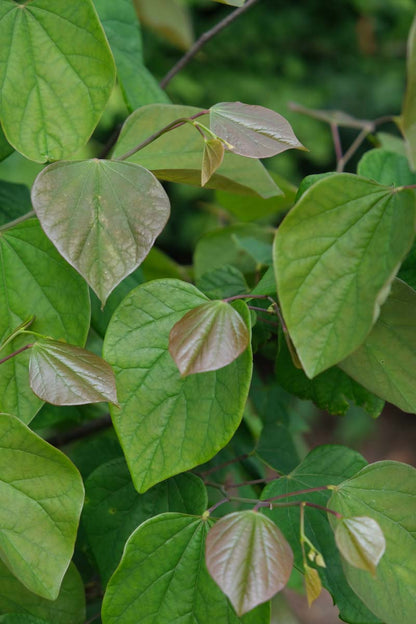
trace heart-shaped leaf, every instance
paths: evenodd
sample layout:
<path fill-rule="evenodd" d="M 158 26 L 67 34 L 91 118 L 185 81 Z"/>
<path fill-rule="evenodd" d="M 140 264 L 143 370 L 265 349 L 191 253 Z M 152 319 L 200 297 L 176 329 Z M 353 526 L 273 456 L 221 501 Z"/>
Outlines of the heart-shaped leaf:
<path fill-rule="evenodd" d="M 382 307 L 379 319 L 362 345 L 346 359 L 339 363 L 340 368 L 358 382 L 382 398 L 396 405 L 405 412 L 416 413 L 416 391 L 414 373 L 416 369 L 416 292 L 401 280 L 394 279 L 390 296 Z"/>
<path fill-rule="evenodd" d="M 247 348 L 250 338 L 249 330 L 238 312 L 225 301 L 210 301 L 186 313 L 173 327 L 169 335 L 169 351 L 183 377 L 191 374 L 217 370 L 231 363 Z"/>
<path fill-rule="evenodd" d="M 407 158 L 405 156 L 383 149 L 378 148 L 370 150 L 363 155 L 358 164 L 357 171 L 358 174 L 372 179 L 386 186 L 397 186 L 412 185 L 416 184 L 416 172 L 411 172 L 409 166 Z"/>
<path fill-rule="evenodd" d="M 150 624 L 172 624 L 173 617 L 184 622 L 214 622 L 232 624 L 266 624 L 271 621 L 268 605 L 261 606 L 254 612 L 252 618 L 242 620 L 235 615 L 231 606 L 224 595 L 208 574 L 204 559 L 204 549 L 206 534 L 212 521 L 177 513 L 164 513 L 145 522 L 133 533 L 127 543 L 119 566 L 110 580 L 104 598 L 102 612 L 103 624 L 136 624 L 141 621 Z"/>
<path fill-rule="evenodd" d="M 121 409 L 110 408 L 113 421 L 123 448 L 136 489 L 141 493 L 166 478 L 189 469 L 208 460 L 227 444 L 240 423 L 249 388 L 252 365 L 251 350 L 247 349 L 232 363 L 221 369 L 182 378 L 168 350 L 169 334 L 174 324 L 189 311 L 209 300 L 191 284 L 172 279 L 163 279 L 144 284 L 133 290 L 118 307 L 109 324 L 104 343 L 104 356 L 114 369 Z M 249 319 L 247 308 L 242 302 L 236 302 L 236 308 L 248 325 Z"/>
<path fill-rule="evenodd" d="M 201 175 L 201 186 L 205 186 L 211 177 L 220 166 L 222 163 L 224 156 L 224 143 L 216 138 L 205 140 L 203 153 Z"/>
<path fill-rule="evenodd" d="M 0 343 L 15 330 L 18 325 L 31 317 L 36 316 L 30 328 L 36 332 L 69 342 L 81 346 L 85 343 L 90 321 L 90 305 L 88 288 L 85 282 L 67 263 L 44 234 L 37 220 L 31 219 L 1 233 L 0 240 L 0 261 L 3 270 L 0 275 Z M 29 385 L 28 372 L 29 350 L 1 364 L 0 387 L 0 411 L 12 413 L 28 424 L 41 406 L 41 402 L 33 393 Z M 19 335 L 2 350 L 2 357 L 6 356 L 29 342 L 27 335 Z"/>
<path fill-rule="evenodd" d="M 377 566 L 376 577 L 372 577 L 368 572 L 354 567 L 345 561 L 343 565 L 348 582 L 354 591 L 374 614 L 381 618 L 386 624 L 413 624 L 416 620 L 416 470 L 408 465 L 391 461 L 382 461 L 367 466 L 358 473 L 342 483 L 335 489 L 327 506 L 342 514 L 345 518 L 368 516 L 377 522 L 385 538 L 386 549 Z M 373 565 L 382 549 L 382 540 L 377 532 L 375 552 L 371 545 Z M 338 521 L 331 514 L 329 519 L 335 531 Z M 360 534 L 361 558 L 364 545 Z M 354 555 L 348 545 L 349 555 Z M 357 533 L 353 539 L 357 543 Z"/>
<path fill-rule="evenodd" d="M 219 137 L 227 142 L 227 149 L 236 154 L 252 158 L 262 158 L 269 157 L 293 148 L 305 149 L 296 137 L 288 121 L 281 115 L 271 110 L 261 106 L 244 104 L 240 102 L 224 102 L 216 104 L 210 108 L 210 129 Z"/>
<path fill-rule="evenodd" d="M 12 572 L 30 591 L 50 600 L 55 600 L 58 596 L 61 583 L 73 553 L 78 524 L 84 498 L 84 488 L 78 471 L 66 456 L 39 437 L 13 416 L 0 414 L 0 472 L 1 476 L 0 495 L 0 551 L 2 560 Z"/>
<path fill-rule="evenodd" d="M 45 168 L 37 178 L 32 189 L 32 203 L 45 232 L 63 256 L 87 281 L 104 304 L 112 290 L 143 261 L 169 217 L 170 207 L 168 198 L 162 186 L 150 172 L 137 164 L 93 159 L 88 161 L 55 163 Z"/>
<path fill-rule="evenodd" d="M 30 354 L 29 372 L 30 386 L 37 396 L 43 400 L 55 405 L 76 405 L 109 401 L 117 406 L 117 399 L 114 375 L 110 365 L 97 355 L 79 347 L 61 342 L 50 340 L 40 340 L 33 344 Z"/>
<path fill-rule="evenodd" d="M 389 292 L 391 283 L 414 238 L 416 216 L 414 191 L 393 189 L 351 174 L 336 174 L 320 180 L 305 192 L 278 229 L 274 249 L 274 264 L 279 297 L 286 324 L 306 374 L 311 378 L 344 358 L 358 348 L 370 331 Z"/>
<path fill-rule="evenodd" d="M 382 531 L 378 523 L 372 518 L 364 516 L 360 517 L 344 518 L 340 520 L 335 529 L 335 539 L 338 547 L 341 553 L 348 562 L 354 567 L 369 571 L 375 576 L 376 567 L 385 551 L 385 539 Z"/>
<path fill-rule="evenodd" d="M 209 531 L 206 542 L 206 565 L 211 576 L 230 600 L 239 616 L 271 598 L 288 583 L 293 564 L 293 553 L 288 543 L 276 525 L 268 517 L 251 510 L 229 514 L 217 522 Z"/>
<path fill-rule="evenodd" d="M 61 159 L 70 155 L 86 143 L 99 120 L 113 87 L 115 75 L 113 58 L 91 0 L 73 0 L 69 3 L 60 3 L 59 11 L 47 0 L 33 0 L 19 4 L 11 0 L 3 0 L 0 4 L 0 81 L 2 93 L 0 100 L 0 116 L 5 134 L 9 143 L 29 159 L 41 162 Z"/>
<path fill-rule="evenodd" d="M 140 164 L 153 172 L 159 179 L 201 186 L 201 167 L 204 143 L 198 131 L 188 123 L 166 133 L 128 158 L 129 161 Z M 247 159 L 231 153 L 226 153 L 222 164 L 206 184 L 206 188 L 217 188 L 245 195 L 258 195 L 265 198 L 281 195 L 280 190 L 262 164 L 258 160 Z M 142 107 L 133 113 L 125 122 L 114 150 L 114 158 L 120 157 L 175 120 L 181 118 L 187 118 L 201 112 L 197 107 L 155 104 Z M 198 121 L 206 124 L 207 115 L 198 117 Z"/>

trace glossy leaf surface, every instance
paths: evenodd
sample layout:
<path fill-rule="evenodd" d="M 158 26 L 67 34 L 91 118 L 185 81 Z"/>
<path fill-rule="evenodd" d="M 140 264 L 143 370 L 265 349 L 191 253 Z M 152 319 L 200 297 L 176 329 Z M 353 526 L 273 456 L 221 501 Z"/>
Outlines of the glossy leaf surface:
<path fill-rule="evenodd" d="M 29 375 L 31 388 L 39 398 L 55 405 L 79 405 L 88 403 L 109 402 L 117 405 L 117 398 L 114 374 L 108 363 L 93 353 L 79 347 L 62 342 L 49 340 L 39 340 L 33 346 L 30 352 Z"/>
<path fill-rule="evenodd" d="M 218 139 L 214 138 L 205 141 L 202 160 L 201 181 L 201 186 L 205 186 L 211 177 L 220 166 L 224 158 L 224 144 Z"/>
<path fill-rule="evenodd" d="M 403 106 L 402 115 L 400 119 L 400 125 L 405 138 L 409 162 L 413 170 L 416 170 L 416 18 L 415 16 L 410 30 L 407 47 L 407 86 Z"/>
<path fill-rule="evenodd" d="M 364 515 L 373 518 L 379 525 L 385 537 L 386 550 L 377 566 L 375 579 L 366 571 L 344 564 L 344 570 L 349 583 L 355 592 L 372 611 L 388 624 L 412 624 L 416 618 L 416 587 L 414 581 L 416 574 L 416 470 L 408 465 L 390 461 L 382 461 L 368 466 L 339 486 L 334 492 L 328 506 L 347 517 Z M 337 524 L 330 518 L 331 524 Z"/>
<path fill-rule="evenodd" d="M 289 149 L 298 148 L 305 149 L 296 137 L 288 121 L 282 116 L 274 111 L 261 106 L 249 105 L 239 102 L 222 102 L 210 107 L 210 129 L 218 136 L 227 142 L 227 149 L 237 154 L 252 158 L 263 158 L 273 156 Z"/>
<path fill-rule="evenodd" d="M 169 513 L 157 516 L 143 523 L 132 535 L 128 541 L 120 565 L 109 582 L 104 599 L 102 614 L 103 624 L 135 624 L 139 621 L 145 621 L 149 624 L 172 624 L 172 616 L 188 624 L 206 623 L 215 621 L 233 624 L 268 624 L 270 616 L 266 605 L 261 607 L 253 613 L 252 619 L 241 619 L 236 617 L 231 606 L 224 595 L 208 574 L 205 564 L 205 538 L 211 522 L 197 517 L 174 513 Z"/>
<path fill-rule="evenodd" d="M 342 567 L 341 557 L 335 542 L 334 535 L 325 512 L 317 509 L 305 508 L 305 534 L 323 555 L 327 567 L 318 569 L 323 585 L 331 594 L 340 612 L 341 619 L 353 624 L 378 623 L 379 619 L 370 612 L 349 586 Z M 262 499 L 325 485 L 336 485 L 353 476 L 367 464 L 359 453 L 342 446 L 332 445 L 323 445 L 312 450 L 297 467 L 288 474 L 266 486 L 262 494 Z M 304 572 L 303 558 L 299 540 L 300 527 L 298 506 L 264 511 L 279 527 L 292 547 L 295 559 L 294 564 L 300 572 Z M 329 489 L 317 492 L 283 498 L 281 502 L 306 500 L 327 507 L 330 494 Z"/>
<path fill-rule="evenodd" d="M 346 373 L 377 395 L 401 408 L 405 412 L 416 413 L 416 390 L 414 381 L 414 372 L 416 368 L 416 292 L 399 279 L 395 279 L 389 297 L 381 309 L 380 317 L 365 341 L 356 351 L 343 361 L 339 365 Z"/>
<path fill-rule="evenodd" d="M 240 422 L 251 376 L 251 354 L 249 348 L 234 362 L 219 370 L 182 378 L 168 350 L 169 334 L 174 324 L 190 310 L 207 302 L 207 298 L 192 285 L 176 280 L 167 279 L 154 281 L 138 287 L 130 293 L 116 311 L 108 328 L 104 345 L 104 357 L 112 365 L 116 378 L 120 409 L 111 409 L 113 422 L 124 450 L 136 489 L 141 492 L 170 476 L 191 468 L 211 458 L 229 441 Z M 238 309 L 248 324 L 244 303 Z"/>
<path fill-rule="evenodd" d="M 250 338 L 250 332 L 239 313 L 228 303 L 221 301 L 212 301 L 201 305 L 185 314 L 173 327 L 169 335 L 169 351 L 183 377 L 191 374 L 217 370 L 231 363 L 247 348 Z"/>
<path fill-rule="evenodd" d="M 130 157 L 128 161 L 140 164 L 153 172 L 159 179 L 201 186 L 201 167 L 204 143 L 199 132 L 188 124 L 184 125 L 168 132 Z M 206 188 L 216 188 L 249 195 L 258 195 L 266 198 L 280 194 L 279 189 L 261 163 L 255 160 L 248 160 L 234 154 L 227 153 L 221 166 L 206 184 Z M 186 106 L 156 104 L 143 107 L 133 113 L 125 122 L 115 148 L 114 157 L 120 157 L 174 120 L 197 114 L 202 109 Z M 197 119 L 206 125 L 208 116 L 202 116 Z"/>
<path fill-rule="evenodd" d="M 32 190 L 32 202 L 44 230 L 62 255 L 86 280 L 104 304 L 111 291 L 143 261 L 169 217 L 170 207 L 168 198 L 162 186 L 150 172 L 135 164 L 94 159 L 88 161 L 55 163 L 43 170 L 36 180 Z"/>
<path fill-rule="evenodd" d="M 41 597 L 31 592 L 13 576 L 1 560 L 0 563 L 0 613 L 15 613 L 30 614 L 37 618 L 45 619 L 50 624 L 84 624 L 85 620 L 85 595 L 83 582 L 75 566 L 71 563 L 63 579 L 60 591 L 56 600 L 52 601 Z"/>
<path fill-rule="evenodd" d="M 293 553 L 284 536 L 272 521 L 257 512 L 251 510 L 228 514 L 218 521 L 209 531 L 206 542 L 206 563 L 209 573 L 230 600 L 239 616 L 271 598 L 287 584 L 293 565 Z"/>
<path fill-rule="evenodd" d="M 207 497 L 205 488 L 201 480 L 193 474 L 187 473 L 173 477 L 155 486 L 140 496 L 135 490 L 127 466 L 123 458 L 117 458 L 98 467 L 86 480 L 86 501 L 83 513 L 83 523 L 97 563 L 104 587 L 120 561 L 125 543 L 130 534 L 143 522 L 159 514 L 167 512 L 179 512 L 191 514 L 202 514 L 207 506 Z"/>
<path fill-rule="evenodd" d="M 335 539 L 338 547 L 341 553 L 348 562 L 354 567 L 369 571 L 375 576 L 376 574 L 376 567 L 385 551 L 386 544 L 384 536 L 378 524 L 373 518 L 362 516 L 361 517 L 343 518 L 337 525 L 335 531 Z"/>
<path fill-rule="evenodd" d="M 48 0 L 33 0 L 28 3 L 17 3 L 11 0 L 2 0 L 0 8 L 0 37 L 2 44 L 0 55 L 0 82 L 2 94 L 0 102 L 0 117 L 8 141 L 27 158 L 40 162 L 61 159 L 70 155 L 86 143 L 99 120 L 114 83 L 115 76 L 113 59 L 102 29 L 90 0 L 76 0 L 53 7 Z"/>
<path fill-rule="evenodd" d="M 81 346 L 85 343 L 89 325 L 90 311 L 88 288 L 84 281 L 65 261 L 46 237 L 37 221 L 32 219 L 0 234 L 0 261 L 2 268 L 0 283 L 0 342 L 22 322 L 34 315 L 35 319 L 31 326 L 31 330 Z M 29 353 L 24 352 L 1 365 L 0 386 L 0 411 L 12 413 L 28 424 L 41 406 L 41 402 L 33 393 L 29 386 L 28 369 Z M 3 357 L 31 341 L 27 336 L 19 336 L 0 353 Z"/>
<path fill-rule="evenodd" d="M 283 314 L 290 334 L 306 374 L 311 378 L 348 356 L 363 342 L 378 317 L 380 309 L 389 292 L 391 282 L 413 241 L 416 216 L 414 194 L 411 190 L 397 191 L 351 174 L 336 174 L 321 180 L 305 192 L 279 228 L 275 241 L 274 258 L 277 286 Z"/>
<path fill-rule="evenodd" d="M 140 26 L 131 0 L 120 0 L 116 3 L 111 0 L 93 0 L 115 59 L 118 78 L 128 107 L 130 111 L 144 105 L 156 102 L 168 102 L 169 98 L 158 85 L 156 80 L 144 65 Z"/>
<path fill-rule="evenodd" d="M 0 490 L 0 550 L 2 559 L 13 573 L 30 591 L 50 600 L 55 600 L 58 596 L 61 583 L 73 553 L 78 523 L 84 499 L 84 490 L 79 473 L 66 456 L 40 438 L 13 416 L 0 414 L 0 471 L 2 476 Z"/>

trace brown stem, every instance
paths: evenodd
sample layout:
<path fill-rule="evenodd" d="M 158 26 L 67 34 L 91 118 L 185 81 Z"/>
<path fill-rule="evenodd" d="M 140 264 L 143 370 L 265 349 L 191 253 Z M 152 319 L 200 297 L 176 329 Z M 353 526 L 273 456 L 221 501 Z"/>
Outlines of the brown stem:
<path fill-rule="evenodd" d="M 243 13 L 256 3 L 259 0 L 248 0 L 243 6 L 238 8 L 228 15 L 211 29 L 202 34 L 186 53 L 171 69 L 160 82 L 160 86 L 162 89 L 166 87 L 173 77 L 182 70 L 205 44 L 225 28 Z"/>
<path fill-rule="evenodd" d="M 334 146 L 337 163 L 341 160 L 343 155 L 342 152 L 342 148 L 340 139 L 339 130 L 338 126 L 334 123 L 331 123 L 330 125 Z"/>
<path fill-rule="evenodd" d="M 24 351 L 32 347 L 34 345 L 32 344 L 28 344 L 22 347 L 5 357 L 1 359 L 0 360 L 0 364 L 4 363 L 10 359 L 14 357 Z"/>
<path fill-rule="evenodd" d="M 372 130 L 372 126 L 371 129 L 369 126 L 363 128 L 352 143 L 341 159 L 338 161 L 336 171 L 339 172 L 343 172 L 345 166 L 350 159 L 355 153 L 367 136 Z"/>
<path fill-rule="evenodd" d="M 307 494 L 314 492 L 326 490 L 329 488 L 326 486 L 319 486 L 314 488 L 309 488 L 302 490 L 292 492 L 280 495 L 266 499 L 263 501 L 266 505 L 271 502 L 285 498 L 294 496 L 298 495 Z"/>

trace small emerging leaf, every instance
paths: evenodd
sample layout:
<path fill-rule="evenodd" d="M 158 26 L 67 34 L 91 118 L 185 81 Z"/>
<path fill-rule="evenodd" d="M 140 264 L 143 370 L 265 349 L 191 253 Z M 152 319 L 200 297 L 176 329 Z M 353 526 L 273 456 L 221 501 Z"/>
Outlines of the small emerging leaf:
<path fill-rule="evenodd" d="M 217 370 L 233 362 L 247 347 L 250 339 L 249 330 L 238 312 L 227 303 L 223 301 L 209 301 L 186 313 L 173 327 L 169 336 L 169 351 L 183 377 L 191 374 Z"/>
<path fill-rule="evenodd" d="M 217 522 L 209 532 L 206 541 L 206 563 L 209 573 L 230 600 L 238 615 L 242 615 L 262 603 L 268 600 L 285 586 L 289 578 L 293 564 L 293 553 L 286 539 L 274 523 L 268 518 L 254 511 L 244 511 L 229 514 Z"/>
<path fill-rule="evenodd" d="M 42 340 L 35 343 L 31 349 L 29 368 L 30 385 L 34 393 L 40 398 L 55 405 L 75 405 L 107 401 L 117 405 L 117 400 L 114 374 L 109 364 L 96 355 L 76 346 L 53 340 Z"/>
<path fill-rule="evenodd" d="M 340 521 L 335 530 L 335 537 L 336 543 L 341 553 L 348 562 L 355 567 L 369 571 L 374 577 L 376 568 L 385 550 L 385 539 L 382 531 L 378 523 L 373 519 L 369 517 L 354 517 L 352 518 L 346 518 Z"/>
<path fill-rule="evenodd" d="M 205 141 L 203 154 L 201 176 L 201 186 L 205 186 L 213 174 L 221 165 L 224 157 L 224 146 L 223 142 L 216 138 L 213 138 Z"/>
<path fill-rule="evenodd" d="M 289 123 L 283 116 L 265 107 L 254 105 L 249 105 L 239 102 L 225 102 L 216 104 L 210 108 L 210 127 L 213 132 L 230 144 L 229 150 L 236 154 L 252 158 L 259 158 L 270 157 L 293 148 L 305 149 L 295 135 Z"/>
<path fill-rule="evenodd" d="M 318 598 L 320 594 L 322 589 L 322 585 L 321 580 L 318 573 L 316 569 L 312 568 L 305 563 L 304 569 L 305 577 L 305 586 L 308 603 L 309 607 Z"/>

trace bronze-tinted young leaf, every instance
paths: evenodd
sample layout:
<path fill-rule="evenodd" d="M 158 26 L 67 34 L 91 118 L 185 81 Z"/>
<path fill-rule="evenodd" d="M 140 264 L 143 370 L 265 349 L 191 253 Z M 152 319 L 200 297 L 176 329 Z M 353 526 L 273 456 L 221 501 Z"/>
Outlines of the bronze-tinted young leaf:
<path fill-rule="evenodd" d="M 318 598 L 320 594 L 322 589 L 322 585 L 321 580 L 319 574 L 317 570 L 305 564 L 304 568 L 305 580 L 305 584 L 306 594 L 309 607 Z"/>
<path fill-rule="evenodd" d="M 224 102 L 213 105 L 210 110 L 210 128 L 215 134 L 223 139 L 229 144 L 228 149 L 236 154 L 253 158 L 262 158 L 269 157 L 293 148 L 305 149 L 295 135 L 289 123 L 283 116 L 265 107 L 254 105 L 249 105 L 239 102 Z"/>
<path fill-rule="evenodd" d="M 109 364 L 96 355 L 81 348 L 58 341 L 48 340 L 40 340 L 34 344 L 30 351 L 29 375 L 31 388 L 38 397 L 50 403 L 57 405 L 76 405 L 88 403 L 94 403 L 106 401 L 117 404 L 116 386 L 113 371 Z"/>
<path fill-rule="evenodd" d="M 222 163 L 224 156 L 224 146 L 223 142 L 216 138 L 205 140 L 202 163 L 201 178 L 201 186 L 205 186 L 213 174 Z"/>
<path fill-rule="evenodd" d="M 169 351 L 183 376 L 220 369 L 232 362 L 247 348 L 250 339 L 249 330 L 238 312 L 225 301 L 208 301 L 188 312 L 173 326 L 169 336 Z"/>
<path fill-rule="evenodd" d="M 369 571 L 375 577 L 376 567 L 381 558 L 384 553 L 386 545 L 383 533 L 378 523 L 372 518 L 363 516 L 359 517 L 345 518 L 340 521 L 335 530 L 335 537 L 336 543 L 341 553 L 348 562 L 355 567 Z"/>
<path fill-rule="evenodd" d="M 293 564 L 293 553 L 286 539 L 274 523 L 268 518 L 254 511 L 244 511 L 230 514 L 218 521 L 209 531 L 206 542 L 206 563 L 209 573 L 230 600 L 238 615 L 242 615 L 262 603 L 268 600 L 285 586 L 289 578 Z"/>
<path fill-rule="evenodd" d="M 399 120 L 399 124 L 405 137 L 408 157 L 411 168 L 414 170 L 416 169 L 416 17 L 415 17 L 409 33 L 407 55 L 407 87 L 403 107 L 402 115 Z"/>
<path fill-rule="evenodd" d="M 166 223 L 170 211 L 169 200 L 162 186 L 152 174 L 141 166 L 131 163 L 93 159 L 80 162 L 57 162 L 45 168 L 37 178 L 32 189 L 32 202 L 43 229 L 65 259 L 82 275 L 104 304 L 111 291 L 143 261 Z"/>

